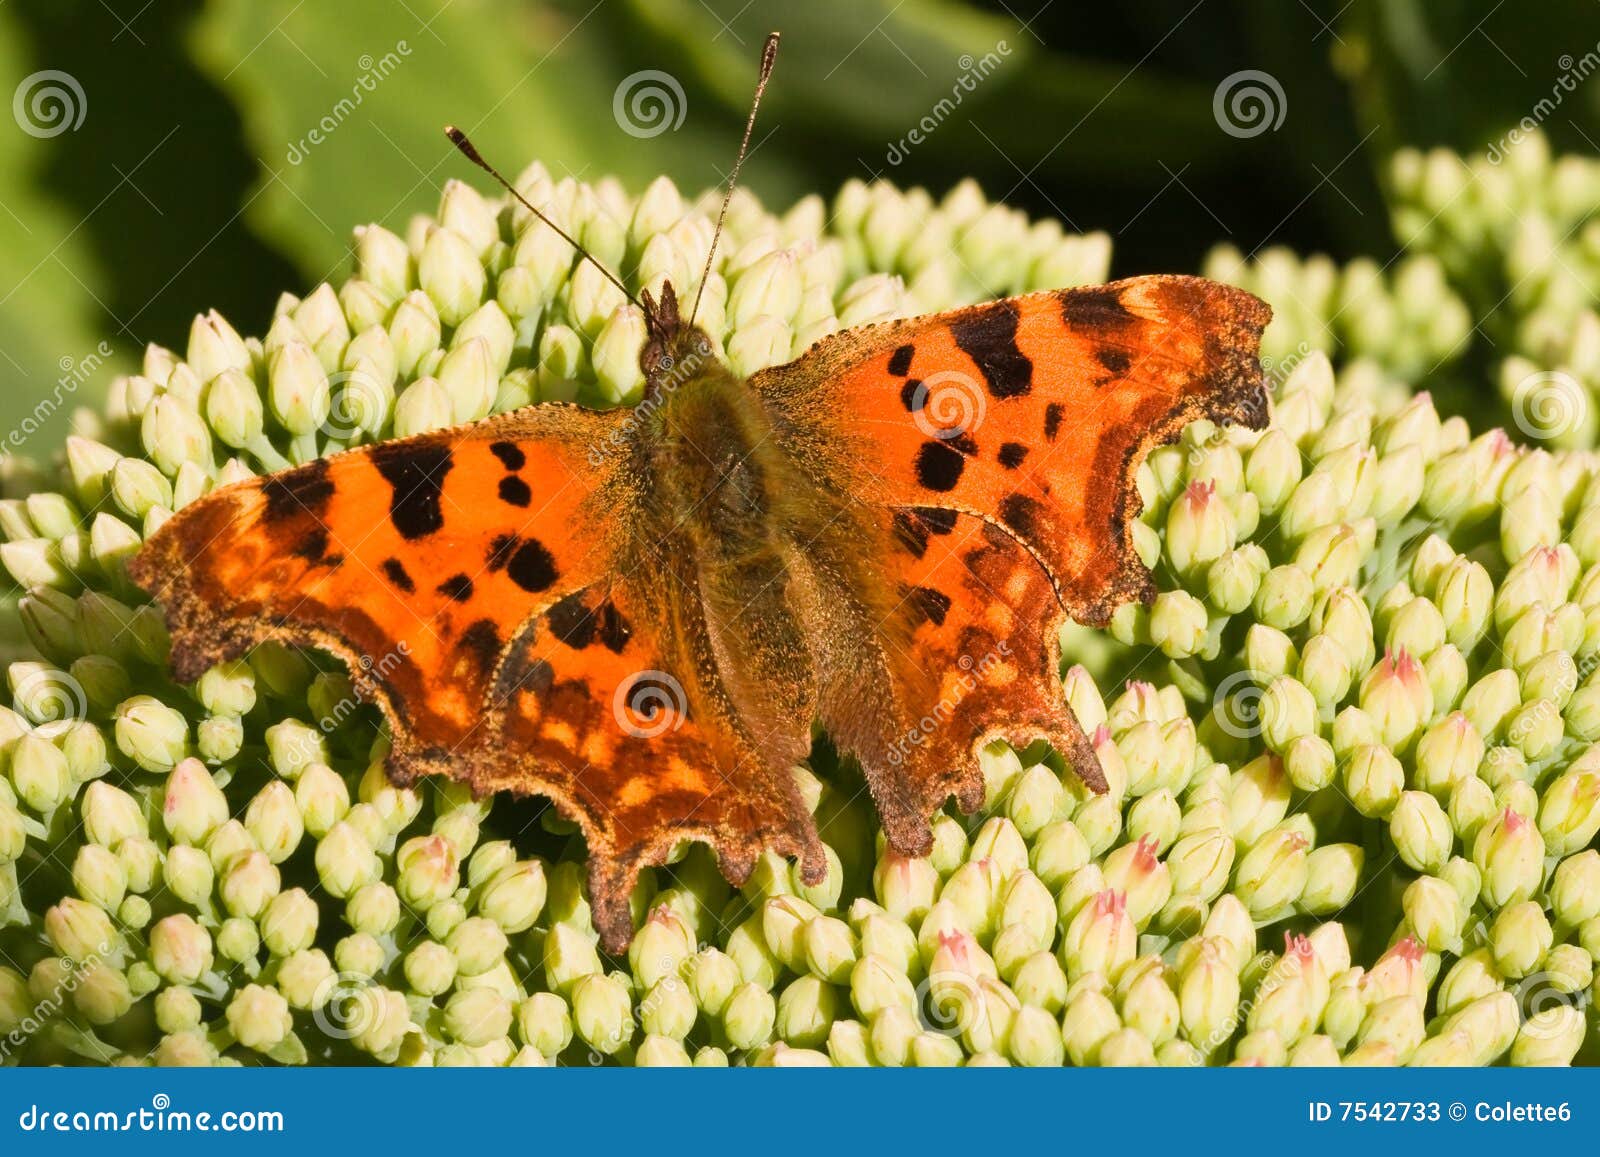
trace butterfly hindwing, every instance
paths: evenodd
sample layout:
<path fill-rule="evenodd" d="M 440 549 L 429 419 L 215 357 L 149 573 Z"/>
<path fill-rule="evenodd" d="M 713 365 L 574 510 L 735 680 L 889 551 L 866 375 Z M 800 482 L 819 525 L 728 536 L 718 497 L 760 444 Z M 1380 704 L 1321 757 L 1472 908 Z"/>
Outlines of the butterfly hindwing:
<path fill-rule="evenodd" d="M 934 507 L 974 514 L 1007 527 L 1044 564 L 1065 607 L 1081 622 L 1103 625 L 1120 602 L 1152 595 L 1149 576 L 1132 549 L 1131 522 L 1140 508 L 1133 475 L 1147 452 L 1199 417 L 1263 428 L 1268 416 L 1256 350 L 1269 310 L 1258 299 L 1230 287 L 1193 277 L 1149 276 L 1093 287 L 1038 293 L 920 318 L 868 326 L 824 339 L 794 363 L 757 374 L 751 382 L 778 411 L 823 415 L 844 434 L 834 455 L 808 455 L 835 482 L 888 505 Z"/>
<path fill-rule="evenodd" d="M 596 927 L 611 950 L 624 948 L 632 930 L 627 900 L 642 866 L 662 862 L 680 840 L 701 839 L 714 849 L 725 876 L 742 883 L 763 849 L 799 857 L 812 878 L 825 868 L 821 845 L 787 766 L 772 769 L 757 753 L 719 682 L 700 677 L 709 660 L 703 630 L 652 630 L 660 608 L 647 590 L 634 594 L 627 579 L 616 577 L 565 597 L 529 623 L 514 637 L 493 682 L 478 741 L 458 753 L 458 771 L 479 790 L 545 795 L 582 826 L 588 844 L 590 897 Z"/>

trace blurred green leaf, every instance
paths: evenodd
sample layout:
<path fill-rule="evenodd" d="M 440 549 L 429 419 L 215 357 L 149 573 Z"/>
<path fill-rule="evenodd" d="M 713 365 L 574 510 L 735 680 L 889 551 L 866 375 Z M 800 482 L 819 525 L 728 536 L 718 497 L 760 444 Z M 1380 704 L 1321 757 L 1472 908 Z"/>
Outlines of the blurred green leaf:
<path fill-rule="evenodd" d="M 58 445 L 73 406 L 89 402 L 112 372 L 97 352 L 101 339 L 97 299 L 104 291 L 104 276 L 76 221 L 37 189 L 36 177 L 61 135 L 36 136 L 24 129 L 24 122 L 37 133 L 70 133 L 89 96 L 79 84 L 76 92 L 61 78 L 42 75 L 30 64 L 9 12 L 0 14 L 0 94 L 14 95 L 13 116 L 0 133 L 0 372 L 7 384 L 0 391 L 0 453 L 46 454 Z"/>
<path fill-rule="evenodd" d="M 445 122 L 466 128 L 485 154 L 512 172 L 538 158 L 555 172 L 594 178 L 612 172 L 639 188 L 664 169 L 663 160 L 675 155 L 681 170 L 710 168 L 681 164 L 685 155 L 725 157 L 721 134 L 687 122 L 667 139 L 640 143 L 613 119 L 614 82 L 602 64 L 596 6 L 577 14 L 497 0 L 417 0 L 409 5 L 373 0 L 331 4 L 231 0 L 211 6 L 196 29 L 195 48 L 205 69 L 239 104 L 264 173 L 262 188 L 247 210 L 252 222 L 315 277 L 327 276 L 342 261 L 351 227 L 371 220 L 401 227 L 410 213 L 433 210 L 445 179 L 478 176 L 441 136 Z"/>

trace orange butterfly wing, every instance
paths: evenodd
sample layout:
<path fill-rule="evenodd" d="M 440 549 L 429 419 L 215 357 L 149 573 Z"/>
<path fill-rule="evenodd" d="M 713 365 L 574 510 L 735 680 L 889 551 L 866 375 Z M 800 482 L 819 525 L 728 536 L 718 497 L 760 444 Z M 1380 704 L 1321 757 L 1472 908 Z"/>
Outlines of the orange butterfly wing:
<path fill-rule="evenodd" d="M 846 491 L 882 508 L 891 528 L 882 551 L 882 576 L 896 587 L 900 602 L 881 632 L 905 709 L 869 728 L 846 729 L 842 745 L 859 756 L 892 844 L 903 853 L 924 851 L 931 837 L 927 816 L 951 794 L 968 810 L 980 803 L 983 785 L 975 751 L 990 739 L 1048 739 L 1093 789 L 1105 787 L 1091 744 L 1065 701 L 1059 675 L 1058 635 L 1066 616 L 1103 625 L 1120 602 L 1154 596 L 1151 578 L 1132 546 L 1132 523 L 1141 508 L 1134 475 L 1148 451 L 1200 417 L 1262 428 L 1269 412 L 1256 350 L 1269 308 L 1244 292 L 1197 278 L 1155 276 L 1090 288 L 1042 293 L 846 332 L 820 342 L 794 363 L 756 374 L 750 383 L 779 416 L 787 451 L 824 487 Z"/>
<path fill-rule="evenodd" d="M 220 490 L 187 507 L 152 537 L 131 568 L 136 582 L 166 605 L 175 675 L 185 681 L 267 639 L 322 647 L 344 660 L 361 694 L 382 706 L 394 732 L 389 770 L 401 782 L 436 773 L 469 782 L 475 791 L 543 794 L 583 828 L 589 846 L 592 913 L 609 949 L 621 951 L 632 932 L 627 898 L 642 865 L 663 860 L 680 839 L 705 839 L 732 880 L 743 881 L 763 848 L 801 857 L 809 877 L 826 870 L 822 848 L 787 766 L 774 773 L 757 754 L 713 669 L 705 623 L 673 623 L 650 585 L 674 581 L 657 568 L 637 582 L 619 571 L 619 541 L 635 520 L 638 480 L 623 466 L 627 414 L 547 404 L 464 427 L 355 450 Z"/>
<path fill-rule="evenodd" d="M 164 604 L 173 640 L 173 672 L 185 681 L 267 639 L 323 647 L 345 660 L 361 693 L 380 703 L 395 724 L 395 766 L 449 773 L 451 754 L 471 742 L 502 652 L 526 618 L 605 574 L 610 550 L 590 512 L 599 493 L 614 501 L 611 473 L 588 462 L 589 447 L 603 443 L 626 416 L 571 407 L 537 407 L 456 429 L 361 448 L 216 491 L 180 511 L 151 538 L 132 566 L 134 580 Z"/>
<path fill-rule="evenodd" d="M 1257 352 L 1269 307 L 1243 291 L 1199 278 L 1149 275 L 1101 286 L 1039 293 L 920 318 L 878 324 L 824 339 L 794 363 L 755 375 L 752 384 L 776 410 L 821 415 L 841 436 L 834 453 L 805 452 L 814 469 L 853 485 L 862 496 L 889 506 L 935 507 L 975 515 L 1005 526 L 1040 560 L 1063 604 L 1081 622 L 1103 626 L 1120 602 L 1153 596 L 1149 576 L 1132 549 L 1132 523 L 1141 509 L 1133 478 L 1146 453 L 1200 417 L 1261 429 L 1269 418 Z"/>

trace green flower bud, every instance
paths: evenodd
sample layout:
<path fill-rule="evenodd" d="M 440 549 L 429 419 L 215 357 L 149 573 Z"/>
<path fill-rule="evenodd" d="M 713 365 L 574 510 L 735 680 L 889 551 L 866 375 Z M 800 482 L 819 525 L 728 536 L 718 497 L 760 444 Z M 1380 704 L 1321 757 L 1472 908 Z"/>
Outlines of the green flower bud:
<path fill-rule="evenodd" d="M 1536 901 L 1527 900 L 1507 905 L 1496 915 L 1489 932 L 1489 947 L 1497 970 L 1503 975 L 1514 979 L 1529 975 L 1538 969 L 1553 944 L 1553 932 L 1543 910 Z"/>
<path fill-rule="evenodd" d="M 179 762 L 168 777 L 162 807 L 163 825 L 175 841 L 190 844 L 201 844 L 212 831 L 228 820 L 228 800 L 204 765 L 197 759 L 190 758 Z"/>
<path fill-rule="evenodd" d="M 141 439 L 146 454 L 167 476 L 176 476 L 181 466 L 191 462 L 209 469 L 212 459 L 212 448 L 209 429 L 196 410 L 193 403 L 166 393 L 152 400 L 141 421 Z"/>
<path fill-rule="evenodd" d="M 1518 1067 L 1551 1066 L 1569 1066 L 1584 1041 L 1587 1026 L 1582 1012 L 1572 1006 L 1558 1004 L 1535 1012 L 1521 1024 L 1511 1048 L 1510 1063 Z"/>
<path fill-rule="evenodd" d="M 153 1002 L 157 1026 L 166 1034 L 192 1031 L 201 1024 L 203 1012 L 198 1000 L 188 989 L 177 987 L 163 988 Z"/>
<path fill-rule="evenodd" d="M 260 948 L 259 933 L 253 921 L 243 917 L 231 917 L 223 922 L 217 933 L 217 950 L 224 958 L 237 964 L 253 961 Z"/>
<path fill-rule="evenodd" d="M 1227 615 L 1238 614 L 1250 606 L 1255 597 L 1265 571 L 1266 559 L 1249 548 L 1255 544 L 1248 544 L 1244 547 L 1226 552 L 1209 566 L 1206 573 L 1207 600 L 1221 613 Z"/>
<path fill-rule="evenodd" d="M 303 889 L 294 888 L 275 894 L 264 906 L 258 921 L 262 940 L 270 953 L 277 957 L 286 957 L 310 948 L 317 931 L 319 912 L 316 904 Z"/>
<path fill-rule="evenodd" d="M 399 872 L 396 884 L 400 897 L 408 906 L 425 910 L 451 895 L 459 885 L 459 860 L 455 849 L 442 836 L 434 835 L 409 839 L 397 852 L 395 862 Z M 332 836 L 331 832 L 319 847 L 319 858 L 322 848 Z M 341 823 L 335 830 L 349 826 Z"/>
<path fill-rule="evenodd" d="M 287 1002 L 278 990 L 255 984 L 249 984 L 237 991 L 224 1012 L 230 1032 L 242 1046 L 260 1052 L 269 1052 L 286 1039 L 294 1027 Z"/>
<path fill-rule="evenodd" d="M 1318 711 L 1316 699 L 1305 686 L 1289 676 L 1281 676 L 1271 681 L 1263 693 L 1258 707 L 1263 741 L 1270 750 L 1281 754 L 1297 738 L 1315 734 L 1318 726 Z"/>
<path fill-rule="evenodd" d="M 1416 871 L 1426 873 L 1439 871 L 1450 856 L 1454 835 L 1448 816 L 1434 797 L 1422 791 L 1405 791 L 1401 795 L 1390 817 L 1389 825 L 1391 838 L 1402 860 Z"/>
<path fill-rule="evenodd" d="M 273 768 L 283 778 L 292 782 L 311 764 L 327 762 L 328 756 L 324 735 L 319 729 L 295 719 L 285 719 L 267 728 L 264 736 Z"/>
<path fill-rule="evenodd" d="M 124 701 L 116 710 L 114 726 L 115 738 L 119 749 L 146 771 L 166 772 L 174 768 L 183 757 L 187 736 L 187 725 L 182 716 L 151 696 L 139 695 Z"/>
<path fill-rule="evenodd" d="M 490 988 L 472 988 L 453 993 L 444 1009 L 444 1029 L 453 1039 L 470 1047 L 482 1046 L 505 1037 L 510 1031 L 514 1011 L 511 1002 Z M 598 1020 L 589 1020 L 589 1030 L 595 1031 L 615 1025 L 615 1035 L 632 1029 L 627 1022 L 626 996 L 621 996 L 624 1010 L 621 1019 L 615 1019 L 616 1005 L 613 994 L 620 994 L 620 987 L 600 977 L 585 978 L 593 983 L 579 1013 L 579 1025 L 585 1024 L 585 1014 Z M 612 1043 L 602 1034 L 597 1041 L 586 1034 L 585 1039 L 603 1052 L 613 1052 L 624 1042 Z"/>
<path fill-rule="evenodd" d="M 1300 832 L 1284 826 L 1268 832 L 1255 842 L 1239 861 L 1235 873 L 1235 892 L 1254 918 L 1264 921 L 1283 911 L 1298 900 L 1307 883 L 1307 858 L 1309 842 Z"/>
<path fill-rule="evenodd" d="M 1228 799 L 1230 831 L 1241 844 L 1253 843 L 1262 834 L 1282 821 L 1287 812 L 1291 798 L 1291 785 L 1281 760 L 1274 755 L 1263 755 L 1249 762 L 1230 778 Z"/>
<path fill-rule="evenodd" d="M 1581 759 L 1546 787 L 1538 812 L 1539 832 L 1552 855 L 1568 855 L 1588 845 L 1600 830 L 1600 767 Z"/>
<path fill-rule="evenodd" d="M 873 877 L 874 893 L 890 915 L 908 922 L 920 921 L 934 901 L 940 884 L 937 870 L 924 859 L 902 857 L 886 850 L 880 857 Z"/>
<path fill-rule="evenodd" d="M 1074 1065 L 1085 1066 L 1101 1062 L 1102 1047 L 1121 1027 L 1116 1008 L 1109 998 L 1100 992 L 1086 989 L 1079 992 L 1069 1001 L 1063 1014 L 1061 1032 L 1067 1054 Z M 1141 1040 L 1148 1046 L 1148 1041 L 1140 1034 L 1134 1034 Z"/>
<path fill-rule="evenodd" d="M 1303 467 L 1300 453 L 1293 440 L 1283 430 L 1274 428 L 1268 430 L 1250 451 L 1245 467 L 1245 483 L 1258 500 L 1264 513 L 1275 513 L 1281 508 L 1301 479 Z"/>
<path fill-rule="evenodd" d="M 120 842 L 115 850 L 127 876 L 128 890 L 132 893 L 145 893 L 152 888 L 160 870 L 161 854 L 154 842 L 144 837 L 130 837 Z"/>
<path fill-rule="evenodd" d="M 151 927 L 149 934 L 149 962 L 164 980 L 174 985 L 194 985 L 211 969 L 213 961 L 212 942 L 208 932 L 190 916 L 181 913 L 164 918 Z"/>
<path fill-rule="evenodd" d="M 909 1011 L 915 1009 L 917 1002 L 916 993 L 908 976 L 888 961 L 867 953 L 861 957 L 852 969 L 849 983 L 852 1002 L 858 1013 L 869 1021 L 885 1009 L 898 1008 Z"/>
<path fill-rule="evenodd" d="M 444 942 L 456 958 L 460 974 L 469 977 L 480 976 L 499 964 L 508 950 L 508 941 L 504 933 L 493 922 L 481 917 L 472 917 L 462 921 L 450 930 Z"/>
<path fill-rule="evenodd" d="M 1481 828 L 1473 843 L 1472 860 L 1482 873 L 1482 900 L 1492 908 L 1499 908 L 1533 896 L 1542 882 L 1545 845 L 1540 833 L 1525 816 L 1508 808 Z"/>
<path fill-rule="evenodd" d="M 313 763 L 304 768 L 294 787 L 295 800 L 300 812 L 307 832 L 319 839 L 327 835 L 334 825 L 347 814 L 350 804 L 348 788 L 343 779 L 325 764 Z"/>
<path fill-rule="evenodd" d="M 168 850 L 163 867 L 163 877 L 168 890 L 185 902 L 202 911 L 208 911 L 215 882 L 215 872 L 209 857 L 201 849 L 188 845 L 174 845 Z"/>
<path fill-rule="evenodd" d="M 384 1063 L 391 1063 L 398 1057 L 401 1045 L 411 1026 L 411 1013 L 403 995 L 390 989 L 375 986 L 364 990 L 356 997 L 360 1007 L 360 1015 L 356 1022 L 360 1027 L 351 1041 L 356 1047 Z"/>
<path fill-rule="evenodd" d="M 400 921 L 401 907 L 397 892 L 387 883 L 378 882 L 365 885 L 348 898 L 344 918 L 353 930 L 375 936 L 384 936 L 394 931 Z"/>
<path fill-rule="evenodd" d="M 1127 911 L 1125 894 L 1108 889 L 1097 894 L 1074 915 L 1065 930 L 1060 950 L 1062 962 L 1070 979 L 1090 972 L 1112 973 L 1119 965 L 1134 958 L 1136 949 L 1136 928 Z"/>
<path fill-rule="evenodd" d="M 1588 849 L 1562 860 L 1553 873 L 1546 895 L 1559 925 L 1568 928 L 1574 928 L 1600 915 L 1600 851 Z"/>
<path fill-rule="evenodd" d="M 82 899 L 95 906 L 107 911 L 115 910 L 122 902 L 126 889 L 126 873 L 114 854 L 105 846 L 86 843 L 79 848 L 72 864 L 72 878 L 74 888 Z"/>
<path fill-rule="evenodd" d="M 538 859 L 514 862 L 498 871 L 478 895 L 478 908 L 481 913 L 498 924 L 508 935 L 522 932 L 533 926 L 543 909 L 547 892 L 547 887 L 543 864 Z"/>
<path fill-rule="evenodd" d="M 759 914 L 747 920 L 730 934 L 725 949 L 736 965 L 743 980 L 770 988 L 775 982 L 782 965 L 768 947 L 762 931 L 762 920 Z"/>
<path fill-rule="evenodd" d="M 570 924 L 558 923 L 552 926 L 544 942 L 543 961 L 546 983 L 553 992 L 570 997 L 572 989 L 581 977 L 602 973 L 602 966 L 594 941 L 589 935 Z"/>
<path fill-rule="evenodd" d="M 771 1038 L 777 1015 L 776 1005 L 770 993 L 754 984 L 746 983 L 736 988 L 725 1004 L 722 1015 L 723 1030 L 733 1047 L 744 1050 L 756 1049 Z"/>
<path fill-rule="evenodd" d="M 1184 574 L 1192 574 L 1207 566 L 1233 548 L 1237 529 L 1233 515 L 1226 502 L 1218 499 L 1215 483 L 1194 482 L 1174 501 L 1168 513 L 1165 540 L 1167 557 L 1175 569 Z"/>
<path fill-rule="evenodd" d="M 804 1048 L 820 1046 L 827 1040 L 828 1031 L 837 1015 L 837 990 L 814 976 L 799 977 L 785 988 L 777 1004 L 774 1026 L 778 1035 L 793 1046 Z"/>
<path fill-rule="evenodd" d="M 380 877 L 381 866 L 369 842 L 351 824 L 341 821 L 333 826 L 317 845 L 314 859 L 319 878 L 326 889 L 335 897 L 346 898 L 364 885 Z M 409 869 L 402 865 L 399 881 L 400 894 L 410 903 L 415 903 L 410 897 L 421 890 L 416 881 L 425 871 L 412 865 Z"/>
<path fill-rule="evenodd" d="M 1403 793 L 1404 773 L 1399 762 L 1387 748 L 1375 745 L 1365 745 L 1354 749 L 1344 770 L 1346 794 L 1358 811 L 1369 818 L 1388 818 L 1395 809 Z"/>
<path fill-rule="evenodd" d="M 22 802 L 38 815 L 48 815 L 67 800 L 73 782 L 65 754 L 52 743 L 36 734 L 26 734 L 15 741 L 11 751 L 11 782 Z"/>
<path fill-rule="evenodd" d="M 1344 909 L 1354 899 L 1360 884 L 1365 857 L 1362 849 L 1356 844 L 1336 843 L 1312 849 L 1306 857 L 1307 882 L 1297 904 L 1301 910 L 1313 915 L 1331 915 Z"/>

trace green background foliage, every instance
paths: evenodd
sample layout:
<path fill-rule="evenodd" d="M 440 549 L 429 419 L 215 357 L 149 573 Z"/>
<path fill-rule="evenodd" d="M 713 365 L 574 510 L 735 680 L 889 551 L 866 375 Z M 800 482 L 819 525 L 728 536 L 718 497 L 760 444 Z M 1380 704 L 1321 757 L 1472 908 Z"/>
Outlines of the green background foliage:
<path fill-rule="evenodd" d="M 343 267 L 352 225 L 375 220 L 395 228 L 434 206 L 446 178 L 471 175 L 438 133 L 443 121 L 458 122 L 509 169 L 538 157 L 557 174 L 615 174 L 634 189 L 663 171 L 689 189 L 717 184 L 731 162 L 764 32 L 779 27 L 787 37 L 747 175 L 750 187 L 773 205 L 875 174 L 940 192 L 970 174 L 993 196 L 1116 237 L 1115 273 L 1194 268 L 1209 245 L 1226 240 L 1247 253 L 1280 242 L 1304 251 L 1394 256 L 1381 179 L 1383 158 L 1402 144 L 1441 144 L 1479 154 L 1551 92 L 1563 71 L 1600 43 L 1600 10 L 1589 0 L 1547 0 L 1538 9 L 1465 0 L 1130 0 L 1116 5 L 943 0 L 317 0 L 16 0 L 0 9 L 0 97 L 42 68 L 69 72 L 85 91 L 86 112 L 79 128 L 40 140 L 5 122 L 0 145 L 0 426 L 13 427 L 106 337 L 127 366 L 147 340 L 182 347 L 192 314 L 215 305 L 247 332 L 263 330 L 279 291 L 301 291 Z M 1245 68 L 1270 72 L 1286 93 L 1283 125 L 1248 139 L 1221 132 L 1211 110 L 1219 81 Z M 622 79 L 646 68 L 669 72 L 686 94 L 681 126 L 645 141 L 622 131 L 612 109 Z M 1600 82 L 1587 80 L 1541 121 L 1558 150 L 1594 153 L 1600 136 Z M 891 147 L 957 86 L 966 56 L 981 58 L 1004 44 L 1003 62 L 894 165 Z M 353 107 L 334 112 L 387 53 L 394 64 Z M 306 134 L 328 115 L 338 122 L 322 143 L 306 146 Z"/>

